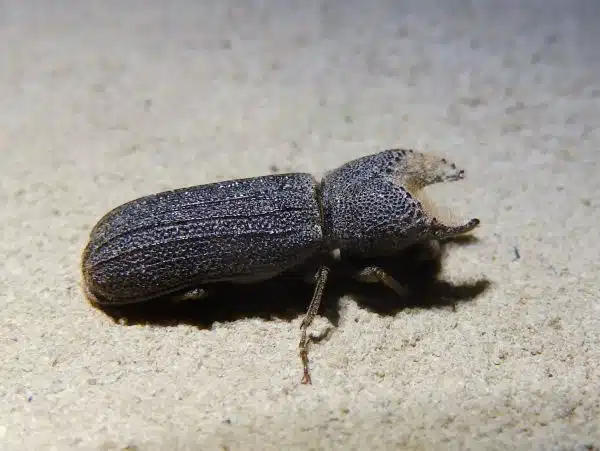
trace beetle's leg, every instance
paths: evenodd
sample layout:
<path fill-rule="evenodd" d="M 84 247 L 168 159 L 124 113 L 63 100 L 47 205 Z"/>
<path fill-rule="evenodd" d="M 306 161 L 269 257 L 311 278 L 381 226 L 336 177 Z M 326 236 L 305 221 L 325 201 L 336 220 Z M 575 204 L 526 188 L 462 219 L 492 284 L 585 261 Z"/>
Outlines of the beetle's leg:
<path fill-rule="evenodd" d="M 418 261 L 434 260 L 440 257 L 442 252 L 441 247 L 440 241 L 435 239 L 424 241 L 423 245 L 417 248 L 417 252 L 414 258 Z"/>
<path fill-rule="evenodd" d="M 183 302 L 199 300 L 208 297 L 209 293 L 206 289 L 198 287 L 199 288 L 194 288 L 184 292 L 173 295 L 170 299 L 174 302 Z"/>
<path fill-rule="evenodd" d="M 374 266 L 368 266 L 355 273 L 354 277 L 360 282 L 369 283 L 382 283 L 392 290 L 400 296 L 405 296 L 407 292 L 406 288 L 381 268 Z"/>
<path fill-rule="evenodd" d="M 318 312 L 330 270 L 330 268 L 326 266 L 321 266 L 316 276 L 316 283 L 314 293 L 306 314 L 300 326 L 301 330 L 301 338 L 299 344 L 299 352 L 303 367 L 303 374 L 302 384 L 311 384 L 311 379 L 308 366 L 308 350 L 309 338 L 307 332 L 308 327 L 311 325 Z"/>
<path fill-rule="evenodd" d="M 480 219 L 474 218 L 464 224 L 452 226 L 443 224 L 436 219 L 433 220 L 431 227 L 431 232 L 434 237 L 439 239 L 446 238 L 463 234 L 469 232 L 474 229 L 480 224 Z"/>

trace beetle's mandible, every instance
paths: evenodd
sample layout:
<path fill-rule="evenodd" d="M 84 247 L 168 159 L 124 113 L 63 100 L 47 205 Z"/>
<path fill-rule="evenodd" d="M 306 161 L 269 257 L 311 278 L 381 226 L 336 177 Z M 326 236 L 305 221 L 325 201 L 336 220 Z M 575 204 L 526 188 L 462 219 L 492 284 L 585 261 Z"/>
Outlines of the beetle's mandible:
<path fill-rule="evenodd" d="M 391 149 L 351 161 L 330 172 L 319 183 L 308 173 L 280 174 L 215 183 L 168 191 L 131 201 L 110 211 L 93 228 L 82 258 L 83 285 L 86 296 L 96 304 L 128 304 L 165 296 L 200 298 L 209 293 L 211 283 L 252 283 L 272 278 L 284 272 L 298 268 L 310 258 L 323 257 L 315 278 L 314 294 L 301 325 L 300 353 L 304 372 L 303 383 L 309 383 L 307 330 L 318 311 L 330 270 L 327 257 L 334 254 L 340 258 L 351 256 L 376 257 L 394 254 L 417 242 L 445 238 L 469 232 L 480 223 L 477 218 L 458 225 L 444 224 L 420 199 L 420 190 L 428 185 L 462 179 L 465 172 L 445 159 L 411 150 Z M 356 279 L 365 282 L 380 282 L 401 294 L 404 288 L 380 268 L 368 267 L 357 272 Z"/>

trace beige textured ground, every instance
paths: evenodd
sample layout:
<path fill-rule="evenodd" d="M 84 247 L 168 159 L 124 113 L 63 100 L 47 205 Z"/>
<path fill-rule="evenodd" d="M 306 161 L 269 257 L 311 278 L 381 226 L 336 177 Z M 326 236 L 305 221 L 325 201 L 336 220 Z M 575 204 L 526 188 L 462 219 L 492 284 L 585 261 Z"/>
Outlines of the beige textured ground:
<path fill-rule="evenodd" d="M 531 1 L 518 10 L 515 2 L 376 2 L 366 7 L 367 2 L 207 2 L 221 6 L 197 6 L 195 1 L 76 2 L 77 1 L 0 1 L 0 326 L 0 449 L 479 449 L 598 449 L 600 445 L 600 325 L 598 225 L 600 221 L 600 7 L 592 1 Z M 339 326 L 312 349 L 314 386 L 301 386 L 296 350 L 303 293 L 279 286 L 271 320 L 252 306 L 272 289 L 242 291 L 221 306 L 198 305 L 197 313 L 121 324 L 87 304 L 80 291 L 79 258 L 91 227 L 106 210 L 135 197 L 170 188 L 271 172 L 273 164 L 283 171 L 308 171 L 318 174 L 349 159 L 396 145 L 434 151 L 458 162 L 470 176 L 463 182 L 431 190 L 437 201 L 483 221 L 475 241 L 447 246 L 440 277 L 450 283 L 429 291 L 456 299 L 455 308 L 417 299 L 406 309 L 380 291 L 330 302 L 327 315 Z"/>

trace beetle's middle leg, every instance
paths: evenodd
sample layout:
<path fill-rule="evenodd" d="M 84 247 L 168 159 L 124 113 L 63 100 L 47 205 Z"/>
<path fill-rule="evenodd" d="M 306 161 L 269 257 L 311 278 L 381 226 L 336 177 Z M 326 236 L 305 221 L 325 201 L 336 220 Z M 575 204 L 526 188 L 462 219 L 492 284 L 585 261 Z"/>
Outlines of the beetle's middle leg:
<path fill-rule="evenodd" d="M 318 312 L 328 277 L 330 270 L 329 266 L 321 266 L 318 271 L 316 277 L 316 283 L 314 293 L 306 314 L 300 326 L 301 330 L 301 338 L 299 344 L 299 352 L 303 367 L 303 374 L 302 384 L 311 384 L 311 379 L 308 366 L 308 350 L 309 338 L 307 332 L 308 328 L 312 323 Z"/>

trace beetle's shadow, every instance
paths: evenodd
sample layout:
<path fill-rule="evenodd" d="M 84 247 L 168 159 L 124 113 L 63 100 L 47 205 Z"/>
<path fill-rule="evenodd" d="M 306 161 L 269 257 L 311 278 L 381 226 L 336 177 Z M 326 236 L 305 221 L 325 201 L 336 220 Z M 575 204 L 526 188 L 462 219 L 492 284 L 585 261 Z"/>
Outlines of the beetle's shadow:
<path fill-rule="evenodd" d="M 347 261 L 332 269 L 320 310 L 320 314 L 326 316 L 336 327 L 339 321 L 339 298 L 348 294 L 362 306 L 381 315 L 393 315 L 403 309 L 410 307 L 436 308 L 443 307 L 453 307 L 459 303 L 471 300 L 487 289 L 491 282 L 486 278 L 455 284 L 439 279 L 444 253 L 453 245 L 468 245 L 477 241 L 473 236 L 463 236 L 440 243 L 439 252 L 429 243 L 415 245 L 393 257 L 364 260 Z M 159 299 L 143 303 L 124 306 L 96 306 L 116 320 L 125 319 L 127 324 L 150 324 L 165 325 L 189 324 L 208 329 L 216 322 L 227 322 L 247 318 L 279 319 L 292 320 L 305 313 L 313 294 L 314 285 L 307 283 L 299 275 L 287 274 L 268 281 L 254 284 L 234 285 L 225 284 L 212 286 L 209 298 L 176 302 L 168 299 Z M 377 265 L 407 288 L 405 296 L 400 296 L 381 284 L 377 283 L 366 284 L 355 281 L 351 276 L 351 272 L 367 265 Z"/>

